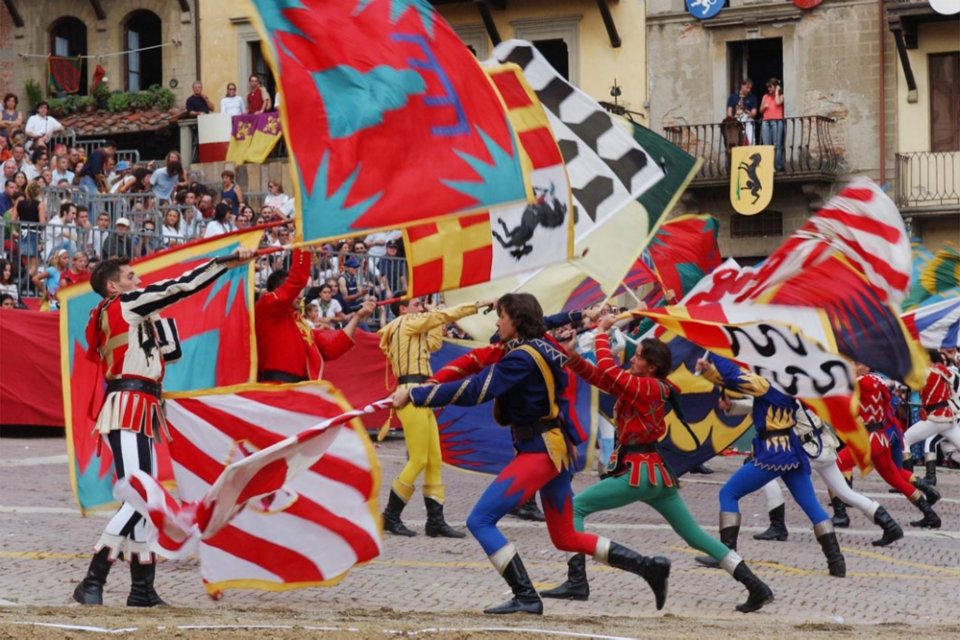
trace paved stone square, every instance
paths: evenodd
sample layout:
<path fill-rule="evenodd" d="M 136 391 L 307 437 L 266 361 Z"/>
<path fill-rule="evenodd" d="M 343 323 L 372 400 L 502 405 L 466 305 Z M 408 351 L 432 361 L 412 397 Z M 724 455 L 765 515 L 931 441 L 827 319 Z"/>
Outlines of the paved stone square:
<path fill-rule="evenodd" d="M 957 622 L 960 598 L 960 472 L 942 471 L 938 486 L 945 496 L 936 507 L 945 524 L 940 531 L 914 529 L 907 524 L 919 514 L 903 497 L 889 493 L 876 474 L 856 481 L 856 487 L 882 503 L 905 530 L 906 538 L 885 549 L 870 546 L 880 531 L 861 514 L 851 509 L 852 526 L 839 533 L 849 572 L 845 580 L 828 576 L 825 560 L 799 507 L 788 498 L 786 519 L 791 533 L 787 542 L 759 542 L 750 537 L 767 526 L 763 495 L 744 498 L 740 553 L 776 593 L 776 601 L 756 616 L 745 617 L 733 610 L 746 594 L 725 572 L 697 567 L 694 554 L 651 509 L 642 504 L 592 516 L 587 527 L 645 554 L 664 554 L 673 561 L 668 602 L 662 612 L 655 612 L 651 591 L 638 577 L 590 562 L 591 590 L 590 602 L 545 601 L 545 619 L 588 620 L 593 616 L 680 617 L 703 621 L 728 620 L 760 626 L 763 620 L 801 624 L 863 624 L 896 623 L 920 626 Z M 384 610 L 386 616 L 422 613 L 473 612 L 506 599 L 508 590 L 471 537 L 462 540 L 432 539 L 421 534 L 414 538 L 386 537 L 383 556 L 352 571 L 337 587 L 273 593 L 229 590 L 219 602 L 209 599 L 202 588 L 196 560 L 163 563 L 158 570 L 157 590 L 174 607 L 210 610 L 262 608 L 339 612 Z M 90 552 L 108 514 L 80 517 L 69 487 L 64 439 L 55 437 L 38 438 L 4 437 L 0 442 L 0 519 L 0 601 L 10 615 L 18 605 L 69 606 L 73 585 L 83 576 Z M 552 547 L 545 526 L 508 517 L 501 524 L 506 535 L 516 544 L 537 587 L 550 588 L 565 578 L 565 555 Z M 718 487 L 741 462 L 739 456 L 712 460 L 715 475 L 685 477 L 682 493 L 696 519 L 710 532 L 716 532 Z M 448 521 L 461 529 L 469 511 L 490 478 L 446 468 Z M 381 501 L 385 501 L 390 482 L 406 460 L 402 439 L 393 439 L 376 447 L 382 464 Z M 122 607 L 130 579 L 118 566 L 106 587 L 106 604 Z M 404 513 L 405 523 L 422 533 L 425 512 L 418 492 Z M 590 473 L 577 477 L 574 488 L 584 488 L 598 479 Z M 818 494 L 826 504 L 825 489 L 818 484 Z"/>

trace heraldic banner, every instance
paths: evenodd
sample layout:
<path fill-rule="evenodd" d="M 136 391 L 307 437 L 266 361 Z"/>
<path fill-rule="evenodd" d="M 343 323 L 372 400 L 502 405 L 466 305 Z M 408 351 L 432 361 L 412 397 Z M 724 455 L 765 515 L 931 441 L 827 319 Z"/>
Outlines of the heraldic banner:
<path fill-rule="evenodd" d="M 754 215 L 764 210 L 771 202 L 774 186 L 774 146 L 740 146 L 732 148 L 730 164 L 730 198 L 733 208 L 739 213 L 745 215 Z"/>

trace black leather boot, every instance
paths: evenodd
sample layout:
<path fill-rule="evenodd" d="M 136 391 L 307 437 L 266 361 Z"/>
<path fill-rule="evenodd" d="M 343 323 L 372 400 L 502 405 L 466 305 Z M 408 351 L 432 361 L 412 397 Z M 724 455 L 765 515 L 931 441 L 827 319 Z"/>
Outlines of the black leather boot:
<path fill-rule="evenodd" d="M 73 594 L 73 599 L 83 605 L 103 605 L 102 595 L 103 588 L 112 565 L 109 559 L 110 547 L 104 547 L 92 557 L 86 576 L 76 587 Z"/>
<path fill-rule="evenodd" d="M 784 541 L 788 540 L 788 531 L 785 524 L 785 505 L 781 504 L 768 512 L 769 514 L 770 526 L 766 531 L 754 535 L 753 538 L 757 540 Z"/>
<path fill-rule="evenodd" d="M 425 502 L 427 514 L 427 518 L 425 526 L 425 533 L 429 537 L 465 538 L 466 534 L 452 528 L 444 519 L 442 503 L 432 498 L 425 497 Z"/>
<path fill-rule="evenodd" d="M 384 531 L 397 535 L 408 537 L 413 537 L 417 534 L 405 526 L 401 521 L 400 516 L 402 511 L 406 505 L 402 499 L 395 491 L 391 490 L 390 492 L 387 506 L 383 513 L 383 519 Z"/>
<path fill-rule="evenodd" d="M 910 472 L 913 472 L 915 467 L 915 462 L 913 458 L 908 454 L 904 458 L 902 462 L 902 468 Z"/>
<path fill-rule="evenodd" d="M 545 522 L 545 516 L 538 506 L 536 502 L 535 498 L 531 498 L 510 513 L 514 516 L 524 520 L 539 522 Z"/>
<path fill-rule="evenodd" d="M 733 577 L 747 588 L 748 592 L 748 599 L 743 603 L 736 606 L 736 610 L 743 613 L 747 613 L 759 610 L 763 606 L 773 601 L 774 597 L 772 590 L 749 569 L 745 562 L 741 561 L 736 567 L 733 573 Z"/>
<path fill-rule="evenodd" d="M 719 537 L 721 542 L 732 550 L 736 552 L 741 519 L 740 513 L 720 512 L 720 524 Z M 709 556 L 696 556 L 695 561 L 702 566 L 710 568 L 720 568 L 720 562 Z"/>
<path fill-rule="evenodd" d="M 924 479 L 917 477 L 913 477 L 912 484 L 924 494 L 924 496 L 931 507 L 937 503 L 940 499 L 941 495 L 937 489 L 931 485 Z"/>
<path fill-rule="evenodd" d="M 845 577 L 845 559 L 841 551 L 832 523 L 828 520 L 815 526 L 814 531 L 816 537 L 828 562 L 828 569 L 831 576 L 838 577 Z"/>
<path fill-rule="evenodd" d="M 911 526 L 924 528 L 939 529 L 941 526 L 941 520 L 937 513 L 933 510 L 930 504 L 925 497 L 919 497 L 914 503 L 917 508 L 922 512 L 924 517 L 921 520 L 909 522 Z"/>
<path fill-rule="evenodd" d="M 664 606 L 667 595 L 670 566 L 670 560 L 661 556 L 651 557 L 643 556 L 630 549 L 611 541 L 606 561 L 613 567 L 633 573 L 642 577 L 654 592 L 656 609 L 660 610 Z"/>
<path fill-rule="evenodd" d="M 131 556 L 130 572 L 131 576 L 131 590 L 127 600 L 127 606 L 141 607 L 167 606 L 154 589 L 154 583 L 156 563 L 141 564 L 138 557 Z"/>
<path fill-rule="evenodd" d="M 589 583 L 587 579 L 585 568 L 585 554 L 575 554 L 568 561 L 568 569 L 567 580 L 556 588 L 539 592 L 542 597 L 570 600 L 585 601 L 589 599 Z"/>
<path fill-rule="evenodd" d="M 870 543 L 874 546 L 886 546 L 904 537 L 903 531 L 900 526 L 881 505 L 876 511 L 874 515 L 874 523 L 880 526 L 883 531 L 883 537 Z"/>
<path fill-rule="evenodd" d="M 926 469 L 924 478 L 927 483 L 932 486 L 936 486 L 937 482 L 937 463 L 936 458 L 932 460 L 926 460 L 925 465 Z"/>
<path fill-rule="evenodd" d="M 543 609 L 542 601 L 534 588 L 518 553 L 514 555 L 505 568 L 502 575 L 512 590 L 514 595 L 512 599 L 501 605 L 483 610 L 485 614 L 501 614 L 524 613 L 542 615 Z"/>
<path fill-rule="evenodd" d="M 846 528 L 850 526 L 850 520 L 846 508 L 846 504 L 838 497 L 835 496 L 831 498 L 831 503 L 834 513 L 831 519 L 832 522 L 835 527 Z"/>

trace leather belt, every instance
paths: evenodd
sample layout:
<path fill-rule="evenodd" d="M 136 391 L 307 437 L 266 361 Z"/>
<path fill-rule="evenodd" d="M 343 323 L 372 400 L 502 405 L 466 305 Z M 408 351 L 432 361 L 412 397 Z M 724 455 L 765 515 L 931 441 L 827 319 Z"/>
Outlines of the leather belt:
<path fill-rule="evenodd" d="M 789 435 L 791 429 L 784 429 L 780 430 L 766 430 L 758 436 L 763 440 L 771 439 L 777 437 Z"/>
<path fill-rule="evenodd" d="M 402 385 L 405 384 L 418 384 L 426 382 L 428 380 L 428 376 L 420 374 L 409 374 L 407 375 L 403 375 L 398 377 L 398 384 Z"/>
<path fill-rule="evenodd" d="M 883 430 L 885 426 L 882 422 L 876 422 L 870 423 L 865 425 L 867 432 L 871 433 Z"/>
<path fill-rule="evenodd" d="M 560 426 L 559 420 L 555 419 L 550 420 L 546 420 L 533 424 L 515 425 L 511 425 L 511 429 L 516 440 L 525 440 L 533 438 L 537 435 L 544 433 Z"/>
<path fill-rule="evenodd" d="M 122 378 L 113 380 L 107 382 L 107 393 L 126 391 L 134 391 L 149 394 L 160 400 L 162 393 L 162 385 L 158 382 L 132 378 Z"/>
<path fill-rule="evenodd" d="M 265 370 L 260 372 L 258 377 L 260 381 L 270 382 L 293 383 L 307 381 L 308 378 L 292 374 L 278 370 Z"/>
<path fill-rule="evenodd" d="M 628 444 L 622 445 L 617 449 L 621 454 L 642 453 L 652 453 L 656 452 L 656 443 L 636 443 L 634 444 Z"/>
<path fill-rule="evenodd" d="M 935 411 L 949 406 L 949 401 L 943 401 L 932 404 L 923 406 L 923 409 L 928 412 Z"/>

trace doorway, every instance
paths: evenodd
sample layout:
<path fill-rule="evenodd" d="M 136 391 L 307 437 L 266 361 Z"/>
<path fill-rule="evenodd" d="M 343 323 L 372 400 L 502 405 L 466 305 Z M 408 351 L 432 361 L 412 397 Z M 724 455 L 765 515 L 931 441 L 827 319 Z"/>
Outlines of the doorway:
<path fill-rule="evenodd" d="M 782 37 L 741 41 L 727 42 L 729 69 L 729 95 L 739 90 L 740 81 L 747 78 L 753 81 L 752 93 L 756 96 L 758 104 L 766 92 L 766 82 L 773 77 L 783 80 L 783 44 Z"/>

